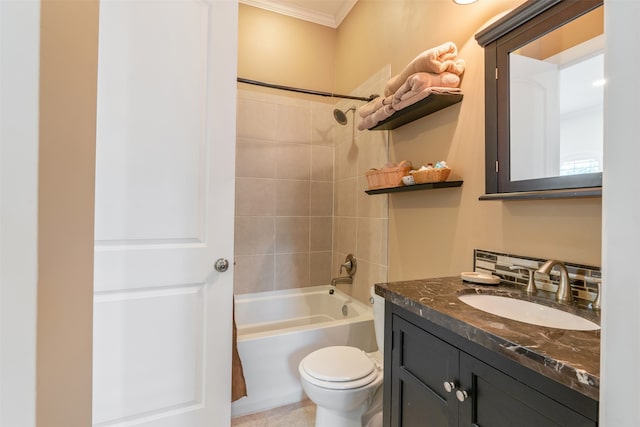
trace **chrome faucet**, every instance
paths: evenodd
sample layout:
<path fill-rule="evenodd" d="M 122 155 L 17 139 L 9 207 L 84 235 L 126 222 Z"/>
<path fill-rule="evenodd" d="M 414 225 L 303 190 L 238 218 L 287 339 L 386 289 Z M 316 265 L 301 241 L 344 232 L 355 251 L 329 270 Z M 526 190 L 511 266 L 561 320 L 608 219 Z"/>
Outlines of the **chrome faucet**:
<path fill-rule="evenodd" d="M 345 262 L 340 265 L 340 273 L 342 274 L 343 269 L 346 270 L 347 276 L 343 276 L 331 279 L 331 285 L 335 286 L 338 284 L 353 284 L 353 276 L 357 269 L 357 262 L 355 258 L 352 254 L 348 254 L 345 260 Z"/>
<path fill-rule="evenodd" d="M 548 260 L 536 271 L 539 273 L 549 275 L 553 267 L 558 267 L 560 274 L 560 278 L 558 288 L 556 294 L 556 300 L 565 303 L 573 301 L 573 296 L 571 289 L 568 271 L 564 263 L 556 260 Z"/>

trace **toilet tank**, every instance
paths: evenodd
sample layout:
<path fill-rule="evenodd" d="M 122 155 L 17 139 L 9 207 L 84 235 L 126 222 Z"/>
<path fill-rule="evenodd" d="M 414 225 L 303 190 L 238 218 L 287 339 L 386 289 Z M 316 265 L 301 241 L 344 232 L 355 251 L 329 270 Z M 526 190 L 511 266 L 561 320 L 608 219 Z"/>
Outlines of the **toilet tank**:
<path fill-rule="evenodd" d="M 375 294 L 375 287 L 371 287 L 371 294 L 373 301 L 373 306 L 374 326 L 376 339 L 378 347 L 378 349 L 382 354 L 384 351 L 384 327 L 385 299 L 379 295 Z"/>

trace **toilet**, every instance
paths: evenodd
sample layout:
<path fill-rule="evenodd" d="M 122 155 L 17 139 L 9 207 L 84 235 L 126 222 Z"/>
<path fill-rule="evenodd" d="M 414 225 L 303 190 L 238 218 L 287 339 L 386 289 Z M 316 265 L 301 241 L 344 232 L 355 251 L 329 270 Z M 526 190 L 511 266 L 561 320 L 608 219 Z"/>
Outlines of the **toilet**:
<path fill-rule="evenodd" d="M 302 359 L 299 365 L 302 386 L 307 395 L 316 405 L 316 427 L 361 427 L 361 417 L 371 405 L 374 395 L 382 384 L 383 376 L 384 299 L 375 294 L 372 286 L 371 293 L 373 300 L 374 326 L 378 350 L 372 353 L 366 353 L 359 348 L 347 346 L 334 346 L 322 348 L 311 353 Z"/>

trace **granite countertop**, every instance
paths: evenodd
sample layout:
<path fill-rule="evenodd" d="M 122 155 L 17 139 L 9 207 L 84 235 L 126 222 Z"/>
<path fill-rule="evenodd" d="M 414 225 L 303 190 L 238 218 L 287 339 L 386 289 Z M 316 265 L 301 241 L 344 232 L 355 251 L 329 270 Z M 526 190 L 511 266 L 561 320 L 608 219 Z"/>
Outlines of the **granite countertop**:
<path fill-rule="evenodd" d="M 556 303 L 553 294 L 541 290 L 534 296 L 527 295 L 523 289 L 504 286 L 484 286 L 464 282 L 458 277 L 439 278 L 376 284 L 375 292 L 392 303 L 397 305 L 488 349 L 498 353 L 575 390 L 595 400 L 599 400 L 600 343 L 600 331 L 574 331 L 538 326 L 504 318 L 474 308 L 460 301 L 457 296 L 463 293 L 478 293 L 495 294 L 533 301 L 574 313 L 600 324 L 599 313 L 577 303 L 566 305 Z"/>

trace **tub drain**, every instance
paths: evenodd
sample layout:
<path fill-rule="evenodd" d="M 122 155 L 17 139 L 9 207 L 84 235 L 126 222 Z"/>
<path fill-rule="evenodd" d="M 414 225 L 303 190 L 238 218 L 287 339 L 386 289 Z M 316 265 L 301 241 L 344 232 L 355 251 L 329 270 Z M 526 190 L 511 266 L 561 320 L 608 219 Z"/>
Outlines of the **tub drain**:
<path fill-rule="evenodd" d="M 346 304 L 342 306 L 342 312 L 343 316 L 348 316 L 348 307 Z"/>

